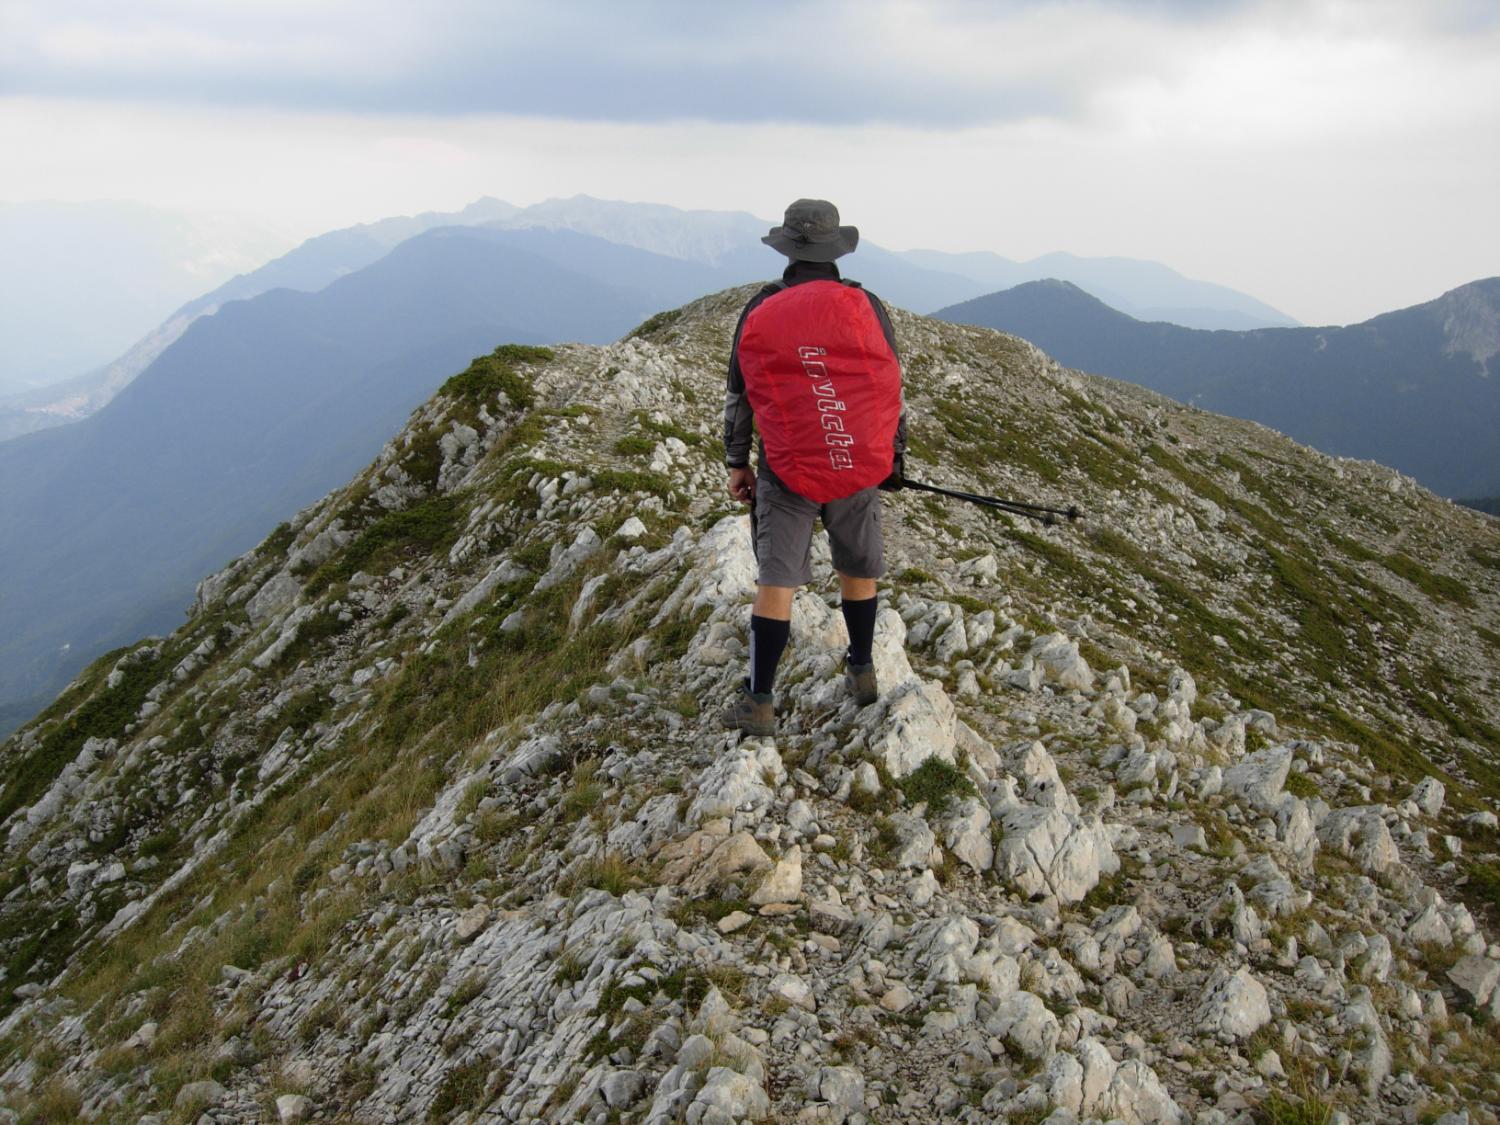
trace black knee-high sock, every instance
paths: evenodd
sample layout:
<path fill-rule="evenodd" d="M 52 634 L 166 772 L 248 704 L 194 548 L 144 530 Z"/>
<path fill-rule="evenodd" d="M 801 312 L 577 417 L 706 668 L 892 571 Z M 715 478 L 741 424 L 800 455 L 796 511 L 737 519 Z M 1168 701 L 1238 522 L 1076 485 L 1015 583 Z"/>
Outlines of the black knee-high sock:
<path fill-rule="evenodd" d="M 841 607 L 849 636 L 848 661 L 852 664 L 864 665 L 872 662 L 872 653 L 878 598 L 873 597 L 862 600 L 844 600 Z"/>
<path fill-rule="evenodd" d="M 789 639 L 790 622 L 752 614 L 750 635 L 751 691 L 758 694 L 771 692 L 777 666 Z"/>

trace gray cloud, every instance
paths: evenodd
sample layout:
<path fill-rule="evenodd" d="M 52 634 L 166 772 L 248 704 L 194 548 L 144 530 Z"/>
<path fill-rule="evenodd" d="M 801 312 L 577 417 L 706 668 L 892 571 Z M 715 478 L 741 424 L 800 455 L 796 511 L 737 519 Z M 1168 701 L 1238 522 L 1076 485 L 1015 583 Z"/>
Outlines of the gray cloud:
<path fill-rule="evenodd" d="M 128 5 L 86 0 L 55 15 L 53 5 L 12 5 L 0 10 L 0 94 L 147 100 L 356 112 L 497 113 L 622 122 L 693 119 L 726 122 L 884 123 L 948 127 L 1077 114 L 1100 81 L 1162 65 L 1174 31 L 1191 34 L 1265 6 L 1238 2 L 1060 0 L 983 4 L 947 0 L 930 4 L 764 1 L 753 6 L 666 0 L 546 2 L 458 0 L 420 5 L 398 2 L 226 5 L 148 0 Z"/>

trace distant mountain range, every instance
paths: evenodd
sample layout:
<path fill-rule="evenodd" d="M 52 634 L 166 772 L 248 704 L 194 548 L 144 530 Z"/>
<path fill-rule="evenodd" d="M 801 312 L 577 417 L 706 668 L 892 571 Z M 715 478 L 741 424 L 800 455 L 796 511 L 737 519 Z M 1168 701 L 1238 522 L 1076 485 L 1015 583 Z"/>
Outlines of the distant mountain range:
<path fill-rule="evenodd" d="M 43 385 L 8 391 L 0 380 L 0 440 L 79 420 L 95 412 L 138 375 L 195 320 L 228 304 L 280 287 L 312 292 L 379 259 L 406 239 L 441 226 L 481 226 L 540 231 L 572 231 L 605 242 L 646 251 L 681 264 L 680 276 L 702 286 L 698 289 L 673 287 L 684 298 L 714 289 L 763 278 L 776 271 L 776 258 L 758 240 L 773 223 L 745 212 L 688 211 L 658 204 L 617 202 L 578 196 L 521 208 L 494 198 L 481 199 L 458 212 L 432 212 L 351 227 L 315 237 L 262 267 L 237 276 L 187 302 L 110 363 L 62 381 L 58 371 Z M 1121 258 L 1082 258 L 1056 253 L 1021 264 L 991 253 L 951 254 L 924 250 L 893 252 L 865 240 L 849 266 L 852 274 L 892 304 L 925 312 L 1030 279 L 1049 276 L 1071 279 L 1128 311 L 1197 327 L 1232 328 L 1295 323 L 1273 308 L 1226 287 L 1188 279 L 1159 263 Z M 76 340 L 92 332 L 101 306 L 85 295 L 62 303 L 58 314 L 74 320 L 71 330 L 49 329 L 46 338 Z M 46 239 L 11 260 L 26 265 L 45 254 Z M 25 268 L 12 273 L 15 286 L 27 285 Z M 99 338 L 121 339 L 122 333 L 112 324 Z"/>
<path fill-rule="evenodd" d="M 84 421 L 0 443 L 0 666 L 0 706 L 12 705 L 12 719 L 25 718 L 30 701 L 49 697 L 97 653 L 144 633 L 175 628 L 198 580 L 367 462 L 443 379 L 500 342 L 612 341 L 697 283 L 680 276 L 680 262 L 566 231 L 514 231 L 448 227 L 420 233 L 373 263 L 313 294 L 279 288 L 197 320 L 105 408 Z"/>
<path fill-rule="evenodd" d="M 1437 299 L 1347 327 L 1204 331 L 1136 320 L 1068 282 L 1055 280 L 1032 282 L 939 310 L 940 319 L 1004 330 L 1026 338 L 1067 366 L 1128 380 L 1205 409 L 1257 421 L 1328 453 L 1375 460 L 1402 470 L 1442 495 L 1482 497 L 1500 495 L 1500 277 L 1458 287 Z"/>

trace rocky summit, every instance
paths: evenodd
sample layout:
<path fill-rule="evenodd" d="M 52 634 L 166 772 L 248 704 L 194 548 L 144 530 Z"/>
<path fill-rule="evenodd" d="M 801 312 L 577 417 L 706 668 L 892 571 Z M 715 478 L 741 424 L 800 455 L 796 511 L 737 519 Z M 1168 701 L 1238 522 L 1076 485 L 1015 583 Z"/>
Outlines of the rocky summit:
<path fill-rule="evenodd" d="M 1052 528 L 910 490 L 887 497 L 888 563 L 877 632 L 878 704 L 857 708 L 840 675 L 844 634 L 825 540 L 814 542 L 815 584 L 797 596 L 775 738 L 738 740 L 717 723 L 744 670 L 754 568 L 746 516 L 728 503 L 718 440 L 723 364 L 744 289 L 665 313 L 611 347 L 499 348 L 449 380 L 361 474 L 203 583 L 184 627 L 104 657 L 2 748 L 0 1120 L 150 1122 L 745 1122 L 1496 1123 L 1500 1092 L 1500 683 L 1500 530 L 1378 464 L 1332 459 L 1265 430 L 1063 368 L 1017 338 L 898 313 L 912 435 L 908 472 L 939 485 L 1083 511 Z"/>

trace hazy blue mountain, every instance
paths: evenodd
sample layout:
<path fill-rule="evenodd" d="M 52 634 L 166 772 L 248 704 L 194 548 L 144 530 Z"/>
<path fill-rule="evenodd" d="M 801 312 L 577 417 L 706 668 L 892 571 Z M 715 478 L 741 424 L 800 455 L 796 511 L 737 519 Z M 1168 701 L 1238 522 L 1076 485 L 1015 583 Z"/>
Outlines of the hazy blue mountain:
<path fill-rule="evenodd" d="M 249 298 L 279 287 L 313 292 L 380 259 L 403 241 L 439 226 L 479 224 L 505 218 L 518 209 L 497 199 L 484 198 L 455 213 L 430 212 L 415 216 L 391 218 L 318 235 L 264 265 L 232 277 L 205 293 L 201 284 L 189 287 L 135 330 L 146 334 L 107 364 L 47 385 L 0 395 L 0 440 L 79 420 L 96 412 L 151 364 L 198 317 L 212 313 L 229 301 Z M 151 263 L 139 256 L 120 259 L 117 289 L 132 290 L 138 273 L 150 277 Z M 77 300 L 65 310 L 69 317 L 87 322 L 87 307 Z M 168 309 L 189 295 L 193 297 L 159 322 Z M 87 239 L 80 240 L 80 252 L 87 253 Z"/>
<path fill-rule="evenodd" d="M 1462 499 L 1458 502 L 1465 506 L 1485 513 L 1494 516 L 1500 517 L 1500 495 L 1495 497 Z"/>
<path fill-rule="evenodd" d="M 252 297 L 278 287 L 314 292 L 343 276 L 373 263 L 410 238 L 439 227 L 477 225 L 503 219 L 517 212 L 517 208 L 503 201 L 485 197 L 457 212 L 427 212 L 414 216 L 395 217 L 337 230 L 310 238 L 292 250 L 253 271 L 238 276 L 185 305 L 179 312 L 190 315 L 218 308 L 229 301 Z"/>
<path fill-rule="evenodd" d="M 1120 257 L 1089 258 L 1056 251 L 1021 263 L 989 252 L 950 253 L 928 250 L 902 251 L 900 256 L 923 267 L 969 277 L 991 291 L 1049 278 L 1070 281 L 1119 310 L 1141 320 L 1170 322 L 1186 327 L 1206 329 L 1244 329 L 1297 326 L 1298 322 L 1259 300 L 1222 285 L 1191 279 L 1158 262 Z"/>
<path fill-rule="evenodd" d="M 155 326 L 177 306 L 240 271 L 258 265 L 285 248 L 285 240 L 244 220 L 185 215 L 132 203 L 99 201 L 78 203 L 52 202 L 0 202 L 0 394 L 14 394 L 78 375 L 109 360 Z"/>
<path fill-rule="evenodd" d="M 1500 277 L 1464 285 L 1432 301 L 1346 327 L 1205 331 L 1138 321 L 1064 280 L 1035 281 L 940 310 L 941 319 L 1001 329 L 1025 337 L 1068 366 L 1129 380 L 1205 409 L 1258 421 L 1331 454 L 1373 459 L 1406 472 L 1446 496 L 1493 496 L 1500 488 Z"/>
<path fill-rule="evenodd" d="M 558 260 L 610 261 L 617 275 L 657 279 L 642 289 L 667 290 L 679 262 L 605 244 L 570 233 L 492 231 L 473 227 L 436 229 L 408 240 L 374 263 L 312 294 L 280 288 L 198 319 L 103 410 L 81 422 L 0 443 L 0 630 L 0 707 L 48 696 L 99 652 L 145 633 L 175 627 L 197 581 L 368 461 L 442 379 L 501 342 L 611 341 L 661 307 L 653 298 L 558 264 Z"/>

